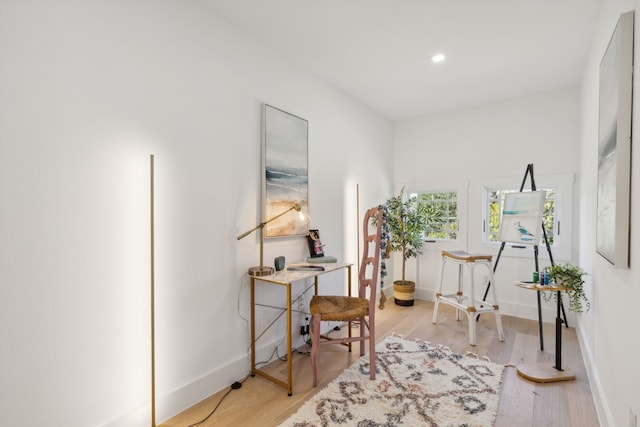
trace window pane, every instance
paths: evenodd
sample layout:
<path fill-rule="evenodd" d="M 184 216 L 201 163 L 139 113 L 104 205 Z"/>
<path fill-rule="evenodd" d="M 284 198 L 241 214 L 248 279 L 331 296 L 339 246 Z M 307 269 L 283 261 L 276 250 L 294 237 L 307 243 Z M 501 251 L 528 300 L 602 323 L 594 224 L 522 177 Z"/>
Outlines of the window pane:
<path fill-rule="evenodd" d="M 421 193 L 419 196 L 420 203 L 426 205 L 427 209 L 432 213 L 432 218 L 425 233 L 425 238 L 429 240 L 456 240 L 458 228 L 457 197 L 457 192 L 432 192 L 430 193 Z"/>
<path fill-rule="evenodd" d="M 487 208 L 488 218 L 485 219 L 485 223 L 488 224 L 485 231 L 485 241 L 490 242 L 500 242 L 499 237 L 500 217 L 504 203 L 505 194 L 516 192 L 519 190 L 490 190 L 487 191 Z M 545 202 L 543 212 L 543 222 L 549 244 L 553 246 L 555 231 L 554 227 L 555 221 L 555 204 L 556 193 L 554 189 L 539 189 L 538 191 L 546 191 Z M 540 245 L 544 245 L 544 238 L 542 238 Z"/>

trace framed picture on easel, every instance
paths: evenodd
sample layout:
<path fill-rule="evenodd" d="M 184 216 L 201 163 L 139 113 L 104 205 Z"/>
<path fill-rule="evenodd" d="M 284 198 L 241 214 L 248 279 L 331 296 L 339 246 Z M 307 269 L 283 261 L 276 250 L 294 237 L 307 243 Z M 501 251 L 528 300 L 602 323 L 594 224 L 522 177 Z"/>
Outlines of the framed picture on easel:
<path fill-rule="evenodd" d="M 543 191 L 529 191 L 525 192 L 506 193 L 500 223 L 500 240 L 504 242 L 527 245 L 531 245 L 538 246 L 542 233 L 542 220 L 546 193 Z"/>

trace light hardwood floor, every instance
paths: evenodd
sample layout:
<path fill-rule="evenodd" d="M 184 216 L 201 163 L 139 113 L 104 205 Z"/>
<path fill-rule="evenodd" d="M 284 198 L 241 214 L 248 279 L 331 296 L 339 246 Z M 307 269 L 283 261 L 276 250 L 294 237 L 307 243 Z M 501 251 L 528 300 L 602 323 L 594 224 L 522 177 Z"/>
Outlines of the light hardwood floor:
<path fill-rule="evenodd" d="M 416 338 L 447 346 L 460 355 L 470 351 L 480 356 L 488 356 L 492 362 L 508 365 L 555 361 L 555 326 L 544 323 L 545 352 L 539 351 L 538 322 L 503 315 L 502 320 L 505 336 L 505 342 L 498 341 L 494 318 L 491 314 L 482 315 L 477 325 L 477 346 L 469 346 L 466 315 L 461 314 L 461 321 L 455 321 L 455 310 L 448 306 L 440 306 L 437 325 L 432 324 L 433 302 L 416 300 L 414 307 L 398 307 L 390 297 L 383 310 L 376 311 L 376 328 L 377 342 L 393 332 L 409 339 Z M 320 382 L 317 388 L 312 387 L 309 356 L 295 353 L 293 357 L 293 396 L 287 396 L 286 390 L 258 376 L 244 378 L 241 389 L 233 390 L 221 401 L 230 388 L 224 389 L 163 423 L 173 427 L 187 427 L 204 419 L 220 403 L 215 413 L 198 426 L 219 426 L 266 427 L 279 425 L 311 396 L 337 376 L 358 357 L 358 343 L 350 354 L 343 346 L 322 346 L 318 357 Z M 495 427 L 551 426 L 568 427 L 590 427 L 599 425 L 575 329 L 563 327 L 562 366 L 573 370 L 576 380 L 542 384 L 532 382 L 519 376 L 515 367 L 509 366 L 505 369 Z M 281 378 L 286 378 L 286 362 L 277 360 L 264 369 Z"/>

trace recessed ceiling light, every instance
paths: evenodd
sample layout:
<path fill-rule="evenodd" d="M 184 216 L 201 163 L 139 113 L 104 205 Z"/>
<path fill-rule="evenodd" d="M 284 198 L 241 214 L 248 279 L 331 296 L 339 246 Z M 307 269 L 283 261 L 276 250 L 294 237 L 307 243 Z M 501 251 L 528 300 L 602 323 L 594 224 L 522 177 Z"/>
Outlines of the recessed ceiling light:
<path fill-rule="evenodd" d="M 439 63 L 444 61 L 445 59 L 445 55 L 440 53 L 441 54 L 438 54 L 431 56 L 431 61 L 434 63 Z"/>

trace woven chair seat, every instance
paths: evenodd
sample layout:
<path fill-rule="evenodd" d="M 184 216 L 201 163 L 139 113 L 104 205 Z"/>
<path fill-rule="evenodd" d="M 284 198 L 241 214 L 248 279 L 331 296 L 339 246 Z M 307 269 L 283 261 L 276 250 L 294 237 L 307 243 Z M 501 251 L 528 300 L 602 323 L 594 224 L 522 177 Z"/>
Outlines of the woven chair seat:
<path fill-rule="evenodd" d="M 312 315 L 316 314 L 320 314 L 322 321 L 345 321 L 354 320 L 362 317 L 368 315 L 369 307 L 369 300 L 357 297 L 316 295 L 312 297 L 310 304 L 310 311 Z"/>

